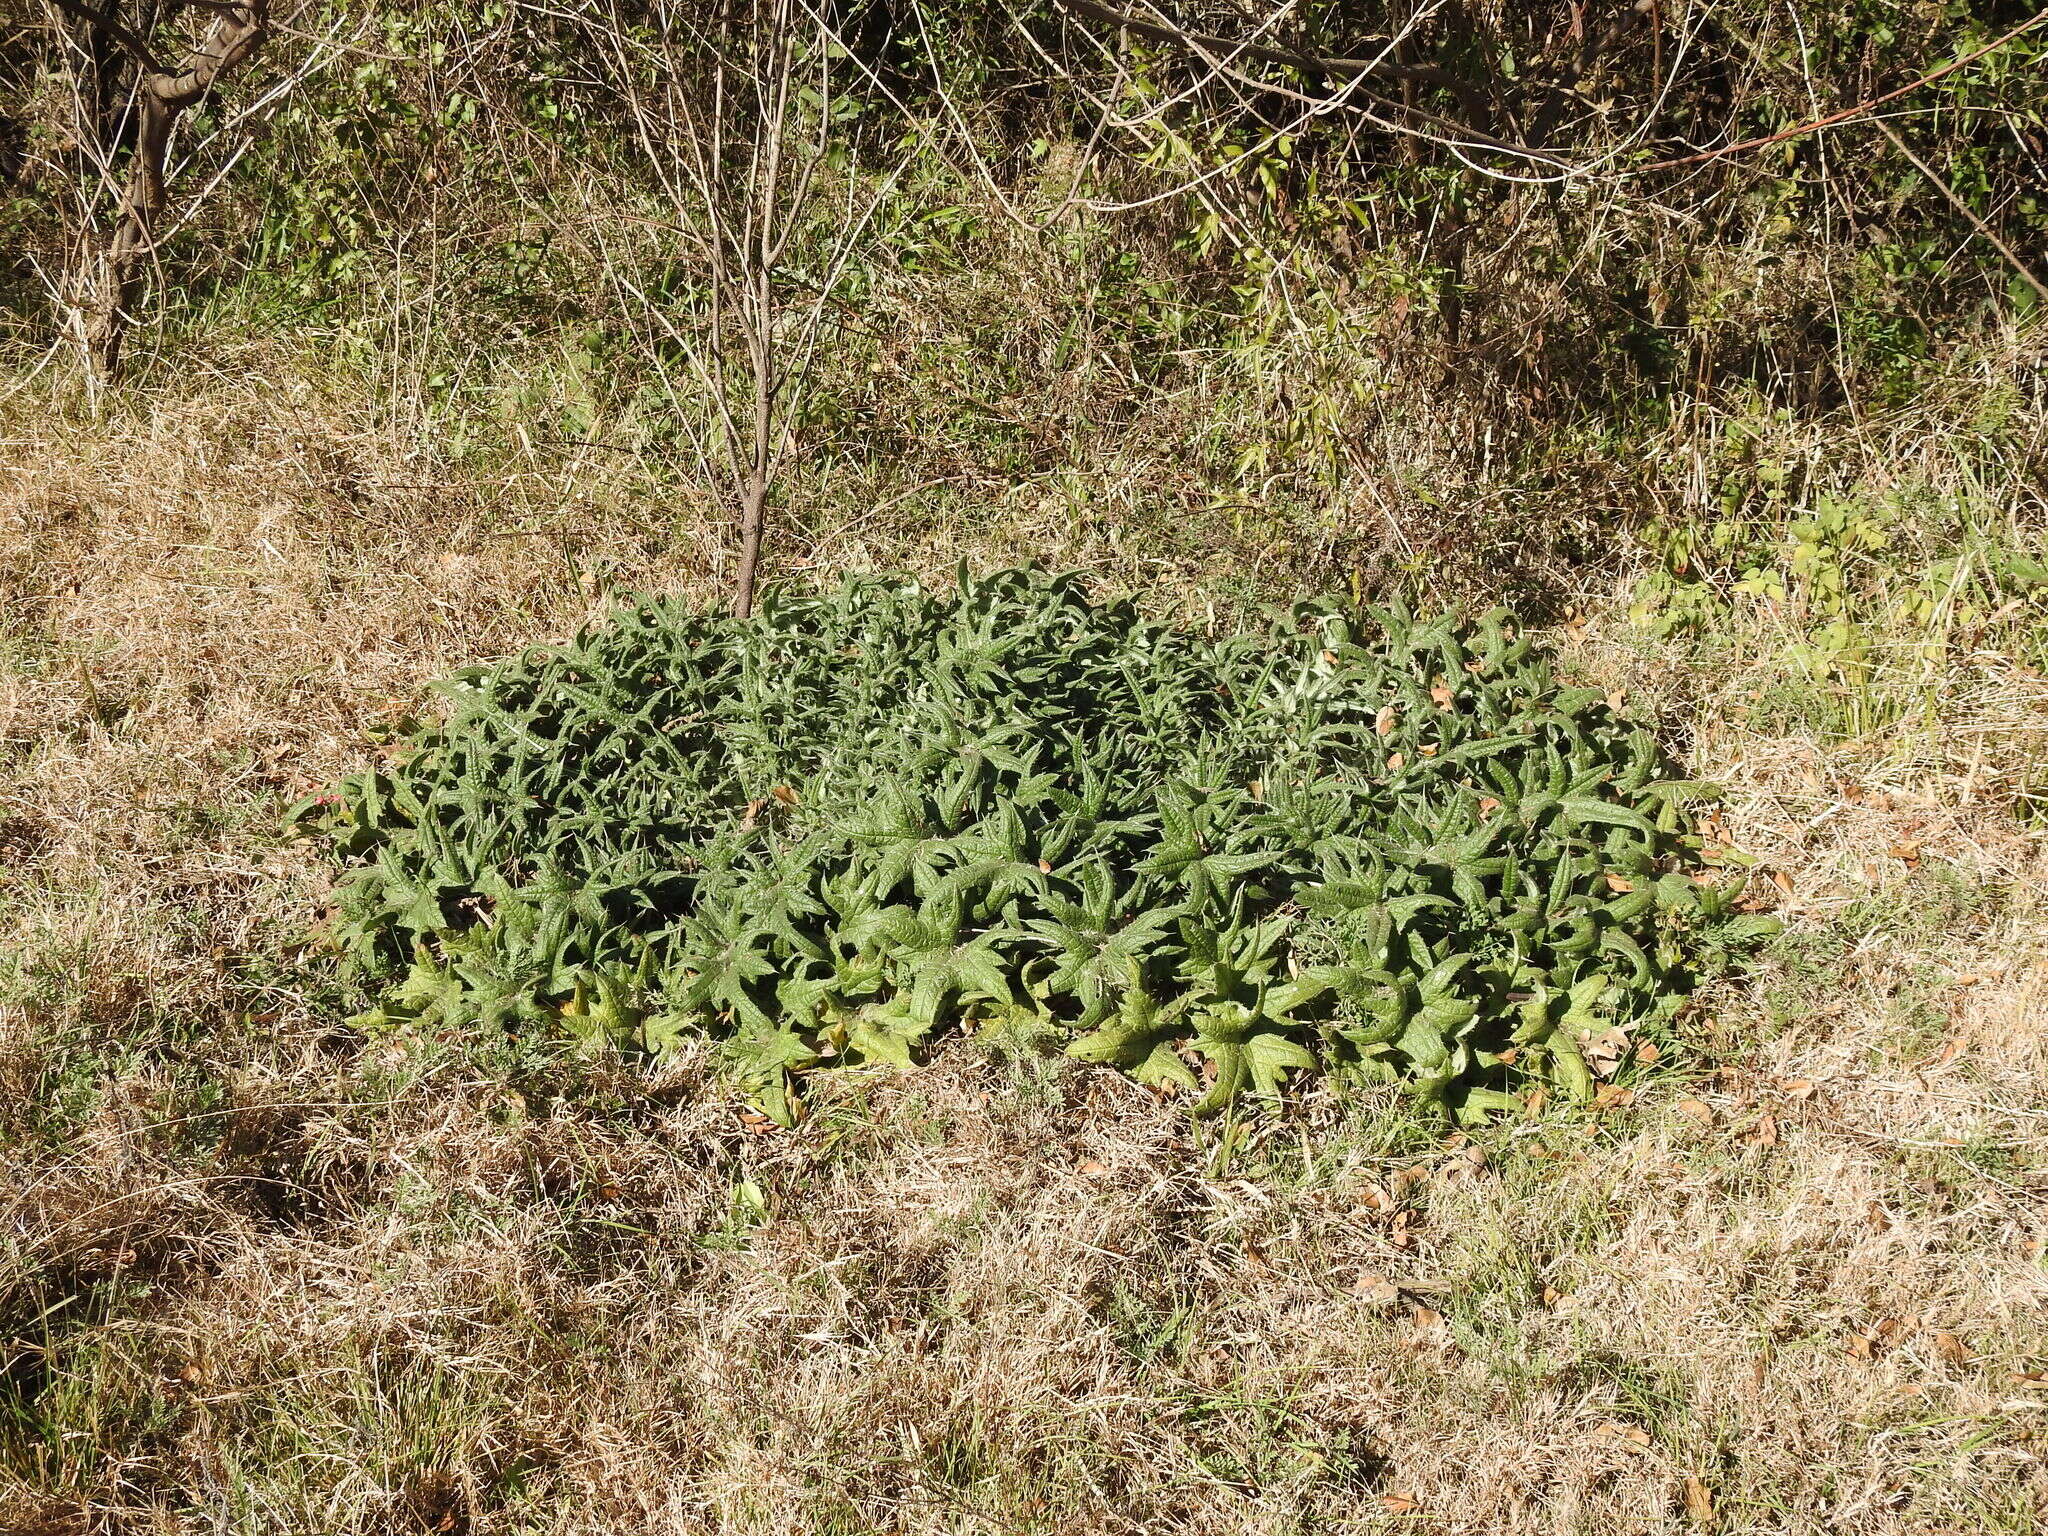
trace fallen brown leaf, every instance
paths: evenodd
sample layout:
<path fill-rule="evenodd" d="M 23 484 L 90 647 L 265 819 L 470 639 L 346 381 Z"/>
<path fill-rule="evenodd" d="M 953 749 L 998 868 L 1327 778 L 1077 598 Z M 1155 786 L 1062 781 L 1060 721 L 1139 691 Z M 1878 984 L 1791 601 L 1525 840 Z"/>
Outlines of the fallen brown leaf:
<path fill-rule="evenodd" d="M 1691 1523 L 1703 1525 L 1713 1522 L 1715 1510 L 1711 1491 L 1702 1479 L 1694 1474 L 1687 1474 L 1684 1485 L 1684 1501 L 1686 1516 Z"/>
<path fill-rule="evenodd" d="M 1957 1334 L 1948 1330 L 1936 1330 L 1933 1335 L 1934 1348 L 1938 1356 L 1948 1363 L 1958 1365 L 1967 1364 L 1975 1358 L 1975 1353 Z"/>
<path fill-rule="evenodd" d="M 1650 1435 L 1642 1426 L 1616 1421 L 1607 1421 L 1593 1430 L 1593 1439 L 1623 1445 L 1637 1449 L 1647 1448 L 1653 1443 Z"/>
<path fill-rule="evenodd" d="M 1449 1179 L 1468 1177 L 1484 1171 L 1487 1165 L 1487 1156 L 1482 1148 L 1472 1145 L 1466 1145 L 1458 1150 L 1455 1155 L 1441 1163 L 1436 1171 L 1439 1177 Z"/>
<path fill-rule="evenodd" d="M 1630 1047 L 1629 1038 L 1622 1028 L 1612 1027 L 1581 1043 L 1581 1053 L 1598 1077 L 1612 1078 Z"/>

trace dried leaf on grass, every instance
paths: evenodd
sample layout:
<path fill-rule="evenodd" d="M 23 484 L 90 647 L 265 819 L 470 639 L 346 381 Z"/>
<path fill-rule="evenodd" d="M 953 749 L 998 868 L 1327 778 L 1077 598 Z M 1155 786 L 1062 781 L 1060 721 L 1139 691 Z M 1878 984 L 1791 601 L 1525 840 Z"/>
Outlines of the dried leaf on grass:
<path fill-rule="evenodd" d="M 1686 1518 L 1693 1524 L 1703 1525 L 1712 1523 L 1715 1517 L 1715 1506 L 1711 1491 L 1706 1483 L 1696 1474 L 1688 1474 L 1685 1479 L 1683 1496 Z"/>

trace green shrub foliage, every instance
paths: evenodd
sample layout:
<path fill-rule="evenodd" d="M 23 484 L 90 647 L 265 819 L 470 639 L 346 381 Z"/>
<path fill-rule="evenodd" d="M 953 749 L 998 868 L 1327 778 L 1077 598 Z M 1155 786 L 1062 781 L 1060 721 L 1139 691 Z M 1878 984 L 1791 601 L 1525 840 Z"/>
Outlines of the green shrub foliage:
<path fill-rule="evenodd" d="M 382 987 L 371 1021 L 463 1030 L 549 1028 L 661 1050 L 687 1034 L 716 1036 L 774 1113 L 792 1116 L 796 1077 L 827 1062 L 908 1062 L 935 1030 L 956 1025 L 1064 1050 L 1194 1097 L 1203 1112 L 1317 1066 L 1407 1082 L 1422 1099 L 1475 1117 L 1538 1080 L 1579 1098 L 1592 1086 L 1581 1046 L 1589 1035 L 1675 1006 L 1697 969 L 1762 926 L 1730 913 L 1733 889 L 1699 880 L 1684 807 L 1704 786 L 1668 780 L 1656 741 L 1589 688 L 1557 686 L 1548 663 L 1499 611 L 1468 625 L 1307 602 L 1221 639 L 1143 619 L 1130 602 L 1091 603 L 1077 578 L 1010 570 L 939 595 L 896 578 L 854 577 L 828 595 L 781 589 L 747 623 L 647 600 L 566 644 L 458 675 L 449 716 L 394 765 L 347 780 L 328 823 L 355 870 L 345 883 L 336 932 L 350 959 Z"/>

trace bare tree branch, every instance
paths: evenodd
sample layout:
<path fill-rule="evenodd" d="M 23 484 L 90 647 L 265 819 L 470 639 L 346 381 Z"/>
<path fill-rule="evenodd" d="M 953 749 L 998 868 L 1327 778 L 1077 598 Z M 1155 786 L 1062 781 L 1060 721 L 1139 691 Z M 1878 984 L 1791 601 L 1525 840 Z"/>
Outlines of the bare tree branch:
<path fill-rule="evenodd" d="M 675 216 L 661 225 L 683 239 L 702 265 L 701 307 L 694 317 L 673 315 L 634 285 L 634 300 L 694 382 L 694 398 L 678 412 L 712 482 L 735 503 L 739 549 L 732 607 L 743 618 L 755 604 L 771 494 L 798 447 L 799 425 L 832 305 L 875 217 L 909 162 L 870 184 L 829 164 L 840 59 L 848 56 L 827 15 L 807 0 L 748 0 L 720 18 L 702 19 L 687 8 L 656 7 L 649 21 L 630 24 L 614 10 L 609 39 L 634 136 Z M 846 193 L 839 218 L 826 219 L 819 201 L 825 186 L 842 184 Z M 800 283 L 787 268 L 799 245 L 818 275 Z M 669 364 L 657 354 L 654 365 L 666 377 Z"/>
<path fill-rule="evenodd" d="M 252 58 L 269 35 L 271 0 L 225 0 L 205 6 L 216 17 L 199 41 L 172 65 L 160 62 L 148 42 L 120 20 L 112 0 L 96 10 L 78 0 L 48 0 L 55 9 L 80 20 L 131 55 L 138 65 L 133 139 L 127 153 L 125 174 L 110 232 L 84 258 L 71 286 L 89 368 L 101 384 L 116 380 L 131 311 L 158 238 L 157 225 L 166 201 L 165 160 L 178 116 L 205 97 L 219 80 Z M 113 143 L 98 147 L 103 171 L 115 160 Z"/>
<path fill-rule="evenodd" d="M 1497 104 L 1489 93 L 1465 79 L 1435 66 L 1401 64 L 1389 57 L 1357 58 L 1330 58 L 1308 55 L 1292 50 L 1188 32 L 1174 26 L 1125 14 L 1090 0 L 1056 0 L 1063 9 L 1157 41 L 1291 67 L 1307 73 L 1351 78 L 1370 76 L 1437 87 L 1454 93 L 1466 109 L 1490 120 L 1497 114 Z"/>
<path fill-rule="evenodd" d="M 164 67 L 146 41 L 119 21 L 114 12 L 113 0 L 98 10 L 78 0 L 48 0 L 49 4 L 83 22 L 119 45 L 134 58 L 144 70 L 154 73 L 163 71 Z"/>
<path fill-rule="evenodd" d="M 1980 236 L 1998 252 L 2022 280 L 2028 284 L 2043 301 L 2048 301 L 2048 284 L 2035 274 L 2011 246 L 1994 231 L 1970 206 L 1950 183 L 1914 152 L 1890 124 L 1879 118 L 1875 124 L 1897 150 L 1911 163 Z"/>
<path fill-rule="evenodd" d="M 1704 163 L 1770 146 L 1871 114 L 1878 108 L 1936 82 L 1997 51 L 2048 20 L 2048 10 L 2043 10 L 1982 46 L 1899 87 L 1852 105 L 1771 134 L 1672 159 L 1665 159 L 1637 169 L 1643 172 L 1664 170 Z"/>
<path fill-rule="evenodd" d="M 1341 109 L 1358 113 L 1383 130 L 1436 143 L 1455 152 L 1474 150 L 1502 154 L 1552 168 L 1555 174 L 1534 179 L 1555 181 L 1579 172 L 1569 157 L 1553 150 L 1521 143 L 1442 115 L 1407 100 L 1397 100 L 1369 91 L 1368 83 L 1382 76 L 1404 84 L 1432 84 L 1449 90 L 1488 121 L 1499 117 L 1499 103 L 1476 86 L 1436 67 L 1401 65 L 1391 58 L 1391 46 L 1382 58 L 1321 58 L 1250 42 L 1214 37 L 1120 13 L 1089 0 L 1055 0 L 1062 8 L 1192 52 L 1208 66 L 1212 79 L 1228 79 L 1244 89 L 1285 95 L 1318 113 Z M 1279 83 L 1246 75 L 1237 66 L 1237 60 L 1247 58 L 1334 77 L 1346 82 L 1330 97 L 1318 99 Z M 1477 172 L 1516 179 L 1465 160 Z"/>

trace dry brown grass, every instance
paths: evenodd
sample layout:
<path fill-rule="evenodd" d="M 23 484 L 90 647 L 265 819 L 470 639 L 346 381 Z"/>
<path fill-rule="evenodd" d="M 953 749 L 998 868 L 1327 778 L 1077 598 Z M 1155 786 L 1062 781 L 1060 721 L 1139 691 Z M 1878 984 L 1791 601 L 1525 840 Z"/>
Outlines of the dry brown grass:
<path fill-rule="evenodd" d="M 461 481 L 348 400 L 291 384 L 207 390 L 98 426 L 12 410 L 1 453 L 0 562 L 8 613 L 0 721 L 0 1529 L 23 1532 L 1489 1532 L 2030 1532 L 2043 1526 L 2048 1149 L 2048 867 L 1982 778 L 1903 731 L 1838 747 L 1733 723 L 1731 708 L 1773 677 L 1771 653 L 1707 680 L 1600 627 L 1570 643 L 1576 666 L 1629 687 L 1691 738 L 1697 767 L 1731 781 L 1730 833 L 1790 879 L 1795 931 L 1751 985 L 1715 995 L 1666 1064 L 1604 1110 L 1444 1140 L 1383 1099 L 1315 1094 L 1225 1146 L 1111 1075 L 948 1048 L 924 1071 L 837 1078 L 796 1132 L 763 1131 L 699 1060 L 651 1076 L 627 1063 L 478 1058 L 448 1041 L 356 1039 L 298 932 L 321 899 L 318 870 L 278 832 L 276 806 L 362 758 L 365 734 L 448 667 L 572 627 L 610 583 L 709 588 L 716 542 L 698 520 L 667 518 L 597 458 L 542 478 Z M 2043 724 L 2038 692 L 1999 672 L 1967 701 L 2001 762 Z M 1013 523 L 951 542 L 1033 550 L 1040 536 Z M 1077 555 L 1120 568 L 1107 538 Z"/>

